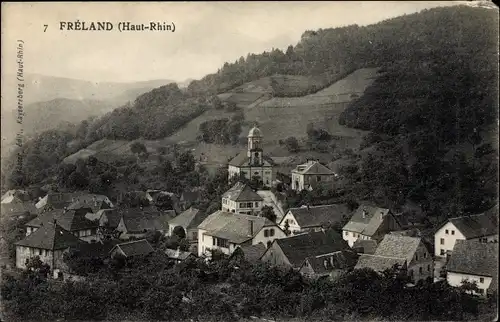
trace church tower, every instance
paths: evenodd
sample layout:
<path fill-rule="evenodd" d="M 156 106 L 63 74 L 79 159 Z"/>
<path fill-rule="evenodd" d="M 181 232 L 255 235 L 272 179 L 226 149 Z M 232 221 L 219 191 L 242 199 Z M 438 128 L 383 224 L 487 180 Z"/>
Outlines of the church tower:
<path fill-rule="evenodd" d="M 255 126 L 249 131 L 248 138 L 248 148 L 247 155 L 250 159 L 250 164 L 253 166 L 259 166 L 263 164 L 262 135 L 260 129 Z"/>

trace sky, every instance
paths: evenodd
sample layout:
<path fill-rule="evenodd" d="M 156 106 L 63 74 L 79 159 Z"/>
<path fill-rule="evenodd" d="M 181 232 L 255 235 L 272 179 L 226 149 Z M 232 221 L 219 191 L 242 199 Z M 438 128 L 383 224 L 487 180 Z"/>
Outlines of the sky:
<path fill-rule="evenodd" d="M 215 72 L 227 61 L 231 62 L 250 53 L 258 53 L 275 48 L 285 49 L 289 44 L 296 45 L 304 31 L 358 24 L 362 26 L 405 14 L 409 14 L 433 7 L 455 5 L 459 1 L 428 1 L 334 2 L 169 2 L 126 3 L 96 2 L 2 3 L 1 19 L 2 63 L 2 73 L 14 73 L 17 67 L 16 58 L 17 40 L 24 40 L 24 72 L 102 82 L 107 81 L 128 82 L 161 79 L 180 81 L 200 78 L 207 74 Z M 127 21 L 136 24 L 147 24 L 151 21 L 174 23 L 176 28 L 175 32 L 144 31 L 140 32 L 117 32 L 117 23 Z M 100 31 L 73 31 L 59 30 L 60 21 L 73 22 L 77 20 L 87 22 L 108 21 L 114 23 L 114 30 L 110 32 Z M 43 25 L 48 25 L 45 33 Z"/>

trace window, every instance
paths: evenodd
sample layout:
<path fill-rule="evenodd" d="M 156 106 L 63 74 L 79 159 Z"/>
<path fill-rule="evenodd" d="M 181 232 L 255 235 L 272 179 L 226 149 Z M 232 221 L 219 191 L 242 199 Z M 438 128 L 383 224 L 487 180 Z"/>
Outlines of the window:
<path fill-rule="evenodd" d="M 321 176 L 317 176 L 317 178 L 316 178 L 318 182 L 321 181 Z"/>
<path fill-rule="evenodd" d="M 240 203 L 239 206 L 240 208 L 244 208 L 245 207 L 245 203 Z"/>
<path fill-rule="evenodd" d="M 445 255 L 445 253 L 444 249 L 441 249 L 440 251 L 440 255 Z"/>
<path fill-rule="evenodd" d="M 421 276 L 424 272 L 425 271 L 421 268 L 423 267 L 419 267 L 418 270 L 418 272 Z"/>
<path fill-rule="evenodd" d="M 431 268 L 430 270 L 430 265 L 427 265 L 427 271 L 430 272 Z"/>
<path fill-rule="evenodd" d="M 345 235 L 348 236 L 349 236 L 349 232 L 347 231 L 345 231 Z"/>
<path fill-rule="evenodd" d="M 255 202 L 255 207 L 258 207 L 259 205 L 259 203 L 257 202 Z"/>
<path fill-rule="evenodd" d="M 482 238 L 482 240 L 480 240 L 484 243 L 487 243 L 488 242 L 487 238 Z"/>
<path fill-rule="evenodd" d="M 193 240 L 197 240 L 198 234 L 197 232 L 192 232 L 192 238 Z"/>
<path fill-rule="evenodd" d="M 425 251 L 423 255 L 424 259 L 427 258 L 427 253 Z"/>
<path fill-rule="evenodd" d="M 455 233 L 454 229 L 453 231 L 452 229 L 451 234 L 454 235 Z"/>
<path fill-rule="evenodd" d="M 213 245 L 216 245 L 216 238 L 214 237 L 212 237 L 213 241 Z"/>
<path fill-rule="evenodd" d="M 481 277 L 480 279 L 480 283 L 484 283 L 484 278 Z"/>
<path fill-rule="evenodd" d="M 440 240 L 440 244 L 443 245 L 444 245 L 444 238 L 441 238 Z"/>
<path fill-rule="evenodd" d="M 449 230 L 447 228 L 445 231 L 445 234 L 449 234 Z"/>
<path fill-rule="evenodd" d="M 483 294 L 484 294 L 484 289 L 478 289 L 478 293 Z"/>
<path fill-rule="evenodd" d="M 415 260 L 419 261 L 418 260 L 418 256 L 419 258 L 418 253 L 416 253 L 415 256 Z"/>
<path fill-rule="evenodd" d="M 269 234 L 267 229 L 265 230 L 264 231 L 264 237 L 268 237 Z"/>
<path fill-rule="evenodd" d="M 269 232 L 269 236 L 272 236 L 270 237 L 274 236 L 274 229 L 270 229 Z"/>
<path fill-rule="evenodd" d="M 215 238 L 216 242 L 216 245 L 220 247 L 227 248 L 228 248 L 228 241 L 225 239 Z"/>

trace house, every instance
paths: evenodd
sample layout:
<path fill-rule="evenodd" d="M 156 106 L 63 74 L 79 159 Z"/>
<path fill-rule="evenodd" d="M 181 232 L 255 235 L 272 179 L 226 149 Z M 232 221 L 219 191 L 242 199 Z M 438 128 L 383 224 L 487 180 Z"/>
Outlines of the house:
<path fill-rule="evenodd" d="M 56 220 L 58 225 L 78 238 L 84 241 L 89 242 L 97 241 L 99 238 L 96 232 L 100 224 L 96 221 L 92 221 L 86 218 L 87 213 L 91 212 L 91 208 L 81 208 L 79 209 L 64 210 L 59 209 L 46 212 L 41 214 L 26 224 L 26 236 L 28 236 L 35 231 L 45 225 Z"/>
<path fill-rule="evenodd" d="M 114 207 L 113 203 L 110 200 L 107 196 L 94 194 L 84 194 L 73 198 L 74 202 L 67 206 L 67 210 L 68 209 L 91 208 L 92 212 L 95 213 L 103 209 L 110 209 Z"/>
<path fill-rule="evenodd" d="M 194 190 L 190 191 L 183 191 L 179 199 L 179 205 L 181 210 L 183 211 L 189 208 L 195 203 L 201 200 L 202 199 L 202 195 L 200 190 Z"/>
<path fill-rule="evenodd" d="M 479 290 L 476 294 L 485 295 L 489 292 L 498 290 L 498 243 L 482 243 L 477 240 L 462 240 L 460 239 L 456 241 L 454 248 L 447 265 L 447 272 L 446 277 L 448 284 L 455 287 L 460 287 L 465 279 L 470 282 L 475 282 Z"/>
<path fill-rule="evenodd" d="M 239 154 L 230 161 L 228 165 L 228 171 L 229 175 L 228 180 L 230 180 L 234 177 L 240 178 L 242 176 L 250 180 L 256 178 L 267 186 L 271 186 L 274 178 L 273 167 L 273 161 L 268 157 L 264 156 L 263 151 L 263 136 L 261 130 L 255 126 L 249 131 L 249 133 L 247 137 L 248 143 L 247 151 Z"/>
<path fill-rule="evenodd" d="M 28 201 L 12 201 L 14 202 L 0 204 L 0 208 L 2 216 L 5 217 L 17 217 L 22 215 L 33 214 L 37 214 L 37 210 L 35 206 L 32 202 Z"/>
<path fill-rule="evenodd" d="M 402 230 L 397 220 L 389 209 L 365 205 L 360 205 L 353 214 L 350 220 L 343 228 L 343 237 L 348 243 L 351 248 L 355 241 L 359 238 L 367 240 L 373 239 L 378 242 L 383 238 L 386 233 L 397 230 Z"/>
<path fill-rule="evenodd" d="M 378 272 L 383 272 L 384 270 L 392 268 L 396 263 L 402 266 L 406 271 L 413 282 L 430 278 L 432 279 L 434 269 L 432 256 L 427 247 L 420 237 L 412 237 L 394 234 L 386 234 L 383 240 L 381 241 L 373 255 L 367 254 L 361 255 L 355 268 L 357 269 L 366 268 L 371 268 Z"/>
<path fill-rule="evenodd" d="M 79 191 L 75 192 L 69 193 L 49 192 L 35 204 L 36 208 L 37 208 L 39 213 L 41 213 L 57 209 L 63 209 L 68 207 L 68 206 L 76 201 L 78 197 L 89 193 L 85 191 Z"/>
<path fill-rule="evenodd" d="M 173 235 L 173 231 L 175 227 L 179 226 L 183 228 L 187 239 L 190 241 L 194 242 L 198 240 L 198 225 L 202 223 L 204 219 L 209 215 L 202 211 L 198 209 L 191 207 L 172 219 L 168 220 L 168 235 L 171 236 Z"/>
<path fill-rule="evenodd" d="M 26 268 L 26 259 L 33 257 L 38 256 L 42 262 L 50 266 L 52 272 L 57 272 L 57 270 L 66 270 L 67 268 L 63 260 L 63 254 L 72 247 L 77 247 L 83 242 L 68 231 L 63 228 L 55 222 L 47 222 L 41 227 L 27 236 L 22 240 L 16 243 L 16 268 Z"/>
<path fill-rule="evenodd" d="M 173 260 L 177 263 L 179 263 L 191 258 L 191 259 L 195 259 L 195 255 L 190 252 L 182 251 L 181 252 L 180 248 L 176 249 L 168 249 L 168 247 L 165 251 L 165 255 L 166 254 L 168 258 Z"/>
<path fill-rule="evenodd" d="M 359 254 L 368 254 L 372 255 L 375 253 L 377 246 L 378 246 L 376 241 L 374 240 L 369 240 L 357 239 L 354 243 L 352 247 L 353 250 Z"/>
<path fill-rule="evenodd" d="M 223 194 L 222 199 L 222 211 L 243 214 L 256 214 L 260 212 L 263 205 L 263 198 L 258 194 L 247 184 L 241 182 L 237 182 L 236 184 Z"/>
<path fill-rule="evenodd" d="M 9 190 L 3 195 L 2 195 L 0 203 L 3 204 L 21 203 L 30 201 L 30 197 L 29 193 L 23 190 L 17 190 Z"/>
<path fill-rule="evenodd" d="M 358 255 L 354 252 L 350 250 L 340 250 L 342 251 L 337 251 L 331 254 L 307 257 L 300 268 L 299 271 L 303 276 L 314 279 L 325 277 L 335 278 L 345 272 L 354 268 L 358 259 Z"/>
<path fill-rule="evenodd" d="M 297 191 L 308 190 L 312 190 L 320 185 L 325 186 L 332 186 L 336 175 L 334 172 L 324 165 L 319 162 L 319 160 L 307 160 L 307 162 L 303 164 L 298 165 L 295 169 L 292 170 L 291 186 L 293 190 Z"/>
<path fill-rule="evenodd" d="M 483 242 L 498 241 L 498 205 L 497 205 L 483 213 L 469 216 L 463 216 L 449 219 L 440 226 L 437 229 L 434 236 L 434 255 L 438 258 L 444 258 L 448 256 L 452 253 L 456 240 L 479 240 Z"/>
<path fill-rule="evenodd" d="M 347 244 L 337 232 L 330 229 L 324 231 L 316 232 L 312 232 L 287 238 L 277 239 L 271 244 L 261 258 L 261 261 L 266 262 L 274 266 L 289 268 L 293 268 L 299 270 L 302 266 L 307 257 L 313 257 L 330 256 L 339 251 L 346 251 L 350 249 Z"/>
<path fill-rule="evenodd" d="M 211 256 L 211 251 L 216 249 L 227 255 L 231 255 L 238 246 L 252 245 L 262 243 L 265 245 L 271 244 L 273 240 L 286 237 L 285 233 L 274 223 L 264 217 L 260 217 L 227 212 L 220 210 L 208 216 L 198 227 L 198 256 Z"/>
<path fill-rule="evenodd" d="M 306 232 L 313 231 L 319 231 L 326 225 L 332 225 L 336 223 L 340 223 L 350 212 L 346 204 L 329 204 L 331 205 L 308 206 L 304 206 L 297 208 L 290 208 L 279 224 L 284 231 L 289 230 L 292 236 Z"/>
<path fill-rule="evenodd" d="M 150 254 L 155 250 L 153 248 L 145 238 L 140 240 L 136 240 L 118 244 L 114 246 L 110 252 L 110 257 L 113 258 L 120 255 L 126 258 L 129 258 L 139 256 L 144 256 Z"/>
<path fill-rule="evenodd" d="M 260 259 L 265 252 L 266 251 L 266 247 L 267 246 L 262 243 L 257 243 L 259 244 L 251 245 L 246 245 L 239 247 L 236 248 L 236 249 L 231 256 L 231 258 L 235 258 L 239 256 L 239 257 L 244 259 L 248 262 L 254 264 L 252 263 L 257 263 L 261 260 Z"/>
<path fill-rule="evenodd" d="M 164 213 L 141 208 L 130 208 L 128 209 L 120 209 L 121 215 L 120 221 L 116 228 L 116 231 L 120 232 L 119 238 L 125 240 L 132 238 L 144 238 L 148 232 L 158 231 L 165 235 L 167 228 L 167 224 L 168 218 Z"/>

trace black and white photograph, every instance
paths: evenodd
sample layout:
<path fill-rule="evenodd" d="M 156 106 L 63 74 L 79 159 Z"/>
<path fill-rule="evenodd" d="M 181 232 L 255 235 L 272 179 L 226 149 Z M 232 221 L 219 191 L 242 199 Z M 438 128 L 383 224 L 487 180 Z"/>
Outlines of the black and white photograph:
<path fill-rule="evenodd" d="M 491 1 L 357 1 L 13 2 L 1 3 L 1 190 L 0 233 L 0 321 L 174 321 L 185 322 L 454 321 L 498 321 L 499 163 L 499 7 Z"/>

